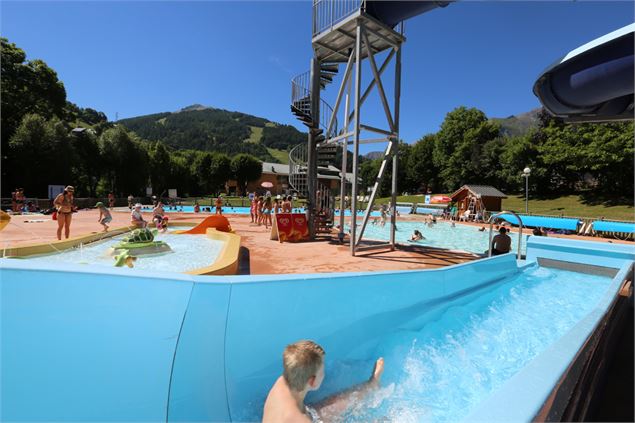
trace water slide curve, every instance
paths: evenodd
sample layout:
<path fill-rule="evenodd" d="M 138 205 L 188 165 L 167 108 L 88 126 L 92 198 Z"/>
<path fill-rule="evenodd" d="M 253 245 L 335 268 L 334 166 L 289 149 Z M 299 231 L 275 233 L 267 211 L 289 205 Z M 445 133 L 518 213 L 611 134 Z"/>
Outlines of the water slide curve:
<path fill-rule="evenodd" d="M 633 119 L 634 84 L 634 40 L 635 24 L 631 24 L 592 41 L 572 51 L 545 70 L 536 81 L 533 90 L 544 106 L 552 114 L 570 122 L 592 122 L 628 120 Z"/>

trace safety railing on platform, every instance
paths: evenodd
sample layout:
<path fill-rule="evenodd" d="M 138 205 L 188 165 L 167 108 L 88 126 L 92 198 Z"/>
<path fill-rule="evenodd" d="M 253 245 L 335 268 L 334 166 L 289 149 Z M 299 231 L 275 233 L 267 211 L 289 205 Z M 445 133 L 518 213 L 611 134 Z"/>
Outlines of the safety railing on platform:
<path fill-rule="evenodd" d="M 314 37 L 320 33 L 330 29 L 338 23 L 364 6 L 365 0 L 313 0 L 313 28 L 312 33 Z"/>

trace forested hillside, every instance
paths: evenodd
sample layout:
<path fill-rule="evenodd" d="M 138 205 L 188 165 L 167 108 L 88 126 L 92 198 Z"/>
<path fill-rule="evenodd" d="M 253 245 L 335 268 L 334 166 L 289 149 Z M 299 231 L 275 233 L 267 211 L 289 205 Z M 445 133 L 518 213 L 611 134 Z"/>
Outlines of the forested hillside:
<path fill-rule="evenodd" d="M 170 147 L 177 149 L 191 149 L 229 154 L 246 153 L 251 154 L 265 161 L 278 162 L 270 153 L 266 147 L 286 151 L 293 146 L 306 141 L 307 135 L 288 125 L 281 125 L 256 116 L 198 105 L 191 105 L 175 113 L 168 112 L 123 119 L 118 122 L 142 138 L 152 141 L 159 141 Z"/>

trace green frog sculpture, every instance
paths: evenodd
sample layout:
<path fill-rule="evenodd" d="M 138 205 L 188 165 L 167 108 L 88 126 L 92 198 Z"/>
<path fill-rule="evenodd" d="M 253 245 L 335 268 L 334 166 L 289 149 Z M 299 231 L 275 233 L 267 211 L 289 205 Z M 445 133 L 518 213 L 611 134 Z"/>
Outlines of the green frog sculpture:
<path fill-rule="evenodd" d="M 136 257 L 142 255 L 147 255 L 158 254 L 172 251 L 169 245 L 162 241 L 155 241 L 154 238 L 158 232 L 155 230 L 151 231 L 146 228 L 141 228 L 133 231 L 120 242 L 110 249 L 110 254 L 119 256 L 126 255 Z"/>

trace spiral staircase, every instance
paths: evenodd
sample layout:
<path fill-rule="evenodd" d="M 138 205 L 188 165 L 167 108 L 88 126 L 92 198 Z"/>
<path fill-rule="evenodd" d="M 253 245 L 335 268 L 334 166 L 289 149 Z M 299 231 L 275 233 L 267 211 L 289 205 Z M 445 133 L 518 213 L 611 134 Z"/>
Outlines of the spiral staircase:
<path fill-rule="evenodd" d="M 331 164 L 337 153 L 337 144 L 326 144 L 327 140 L 337 135 L 337 122 L 335 121 L 328 133 L 327 123 L 332 115 L 332 107 L 321 98 L 319 104 L 319 119 L 313 119 L 311 106 L 310 72 L 306 72 L 295 77 L 292 81 L 292 92 L 291 111 L 309 130 L 315 138 L 317 146 L 317 167 Z M 308 197 L 308 148 L 306 143 L 301 143 L 289 151 L 289 185 L 302 197 Z M 333 201 L 330 188 L 317 181 L 315 206 L 316 212 L 314 224 L 316 234 L 330 232 L 333 216 Z M 320 63 L 320 86 L 322 90 L 332 81 L 338 70 L 338 65 L 333 63 Z"/>

